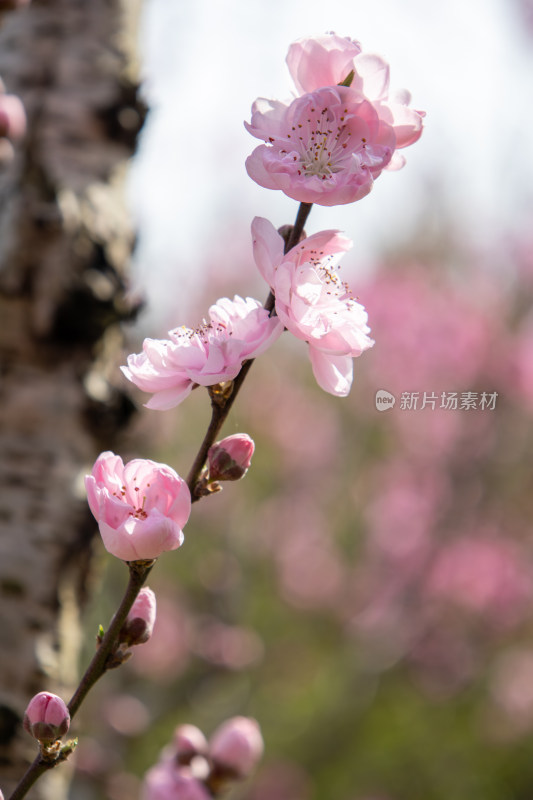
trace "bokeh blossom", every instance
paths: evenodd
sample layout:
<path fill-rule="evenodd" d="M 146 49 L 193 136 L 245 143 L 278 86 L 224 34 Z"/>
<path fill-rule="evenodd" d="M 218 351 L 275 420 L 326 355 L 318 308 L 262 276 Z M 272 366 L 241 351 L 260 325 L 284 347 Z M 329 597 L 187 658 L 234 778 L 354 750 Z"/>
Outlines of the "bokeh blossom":
<path fill-rule="evenodd" d="M 246 168 L 251 178 L 266 188 L 282 190 L 288 196 L 299 201 L 328 206 L 353 202 L 362 198 L 371 190 L 374 181 L 385 167 L 400 168 L 405 161 L 394 152 L 413 143 L 421 136 L 423 113 L 409 108 L 410 96 L 405 90 L 389 96 L 389 67 L 379 56 L 361 54 L 360 44 L 349 39 L 330 34 L 325 36 L 299 40 L 289 47 L 287 62 L 300 96 L 288 103 L 260 98 L 253 103 L 251 122 L 245 125 L 250 134 L 266 142 L 256 148 L 246 161 Z"/>
<path fill-rule="evenodd" d="M 253 719 L 244 717 L 233 717 L 220 725 L 208 742 L 201 731 L 193 725 L 180 725 L 175 731 L 173 743 L 164 749 L 158 762 L 145 775 L 141 794 L 142 800 L 208 800 L 221 794 L 221 790 L 236 781 L 247 777 L 257 764 L 263 752 L 264 746 L 259 724 Z"/>
<path fill-rule="evenodd" d="M 142 353 L 128 356 L 127 367 L 121 367 L 124 375 L 143 391 L 152 392 L 154 396 L 145 404 L 148 408 L 166 410 L 178 405 L 192 390 L 196 385 L 209 386 L 236 378 L 245 360 L 252 359 L 264 352 L 282 334 L 283 326 L 277 317 L 271 317 L 258 300 L 236 296 L 232 299 L 223 298 L 209 308 L 209 321 L 194 329 L 183 326 L 169 332 L 169 340 L 145 339 Z"/>
<path fill-rule="evenodd" d="M 210 800 L 211 796 L 207 789 L 192 773 L 188 767 L 179 767 L 172 761 L 168 759 L 162 759 L 146 773 L 141 796 L 142 800 Z"/>
<path fill-rule="evenodd" d="M 174 733 L 174 739 L 173 743 L 175 748 L 177 761 L 181 764 L 188 764 L 195 756 L 199 755 L 206 756 L 208 749 L 208 743 L 202 731 L 197 727 L 193 725 L 185 723 L 177 727 Z"/>
<path fill-rule="evenodd" d="M 190 493 L 186 483 L 171 467 L 149 460 L 135 459 L 124 465 L 120 457 L 109 451 L 101 454 L 95 463 L 91 475 L 86 476 L 85 481 L 90 509 L 97 520 L 104 545 L 109 552 L 122 560 L 129 561 L 157 558 L 163 551 L 174 550 L 182 544 L 184 538 L 182 530 L 190 515 L 191 503 Z"/>
<path fill-rule="evenodd" d="M 12 139 L 19 139 L 24 135 L 26 128 L 26 117 L 23 104 L 19 97 L 14 95 L 3 93 L 0 88 L 0 137 L 6 137 Z"/>
<path fill-rule="evenodd" d="M 247 777 L 256 766 L 263 753 L 264 745 L 259 725 L 255 719 L 239 716 L 225 721 L 213 734 L 209 742 L 209 753 L 212 760 L 219 768 L 230 771 L 240 778 Z"/>
<path fill-rule="evenodd" d="M 310 359 L 316 380 L 322 389 L 337 396 L 345 396 L 350 392 L 353 376 L 353 359 L 374 344 L 368 335 L 367 314 L 363 306 L 355 300 L 346 284 L 341 282 L 335 268 L 340 255 L 351 247 L 351 241 L 335 231 L 323 231 L 305 239 L 285 255 L 283 239 L 266 219 L 256 217 L 252 224 L 254 257 L 259 270 L 270 286 L 275 296 L 276 313 L 286 328 L 298 338 L 308 342 Z"/>

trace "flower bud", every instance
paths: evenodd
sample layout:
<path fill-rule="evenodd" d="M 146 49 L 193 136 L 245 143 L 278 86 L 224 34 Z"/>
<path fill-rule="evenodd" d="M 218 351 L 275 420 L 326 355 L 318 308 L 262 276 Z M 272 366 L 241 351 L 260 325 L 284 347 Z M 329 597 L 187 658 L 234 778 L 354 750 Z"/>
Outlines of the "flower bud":
<path fill-rule="evenodd" d="M 142 800 L 210 800 L 211 796 L 201 782 L 195 778 L 187 767 L 176 768 L 171 761 L 161 760 L 145 774 L 141 794 Z"/>
<path fill-rule="evenodd" d="M 174 735 L 174 743 L 176 750 L 177 759 L 180 764 L 186 764 L 190 763 L 192 759 L 199 755 L 206 755 L 208 748 L 207 741 L 202 731 L 194 725 L 188 724 L 182 724 L 176 728 Z"/>
<path fill-rule="evenodd" d="M 9 94 L 0 94 L 0 136 L 12 139 L 19 139 L 24 135 L 26 128 L 26 116 L 23 104 L 19 97 Z"/>
<path fill-rule="evenodd" d="M 49 692 L 40 692 L 31 699 L 24 715 L 23 724 L 25 730 L 36 739 L 43 743 L 51 743 L 62 737 L 69 730 L 70 716 L 67 706 L 61 698 Z"/>
<path fill-rule="evenodd" d="M 156 617 L 156 598 L 154 593 L 149 587 L 144 587 L 140 591 L 129 612 L 126 620 L 121 630 L 119 638 L 120 642 L 130 646 L 142 644 L 149 640 L 153 631 Z"/>
<path fill-rule="evenodd" d="M 245 475 L 250 465 L 255 446 L 253 440 L 246 434 L 240 433 L 228 437 L 214 444 L 208 451 L 209 479 L 213 481 L 238 480 Z"/>
<path fill-rule="evenodd" d="M 264 744 L 258 723 L 253 718 L 235 717 L 226 721 L 215 731 L 210 741 L 210 755 L 212 760 L 220 770 L 231 773 L 240 778 L 246 778 L 255 767 L 263 752 Z"/>

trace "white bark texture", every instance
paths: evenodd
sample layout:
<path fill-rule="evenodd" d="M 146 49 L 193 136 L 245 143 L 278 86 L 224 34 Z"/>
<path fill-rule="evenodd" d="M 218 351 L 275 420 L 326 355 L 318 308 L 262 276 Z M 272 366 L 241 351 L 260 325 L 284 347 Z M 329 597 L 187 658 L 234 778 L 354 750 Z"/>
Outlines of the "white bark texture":
<path fill-rule="evenodd" d="M 0 168 L 0 786 L 7 797 L 36 753 L 35 744 L 21 728 L 21 717 L 32 694 L 45 689 L 68 695 L 76 678 L 79 629 L 76 616 L 85 592 L 95 528 L 79 480 L 101 450 L 114 448 L 131 410 L 130 403 L 104 374 L 119 336 L 117 322 L 128 315 L 123 278 L 131 247 L 131 235 L 121 199 L 119 167 L 131 153 L 142 119 L 120 37 L 124 30 L 124 11 L 119 0 L 35 0 L 26 8 L 4 15 L 0 32 L 0 74 L 8 92 L 20 95 L 28 117 L 28 132 L 12 163 Z M 35 785 L 27 797 L 59 799 L 64 796 L 59 767 Z M 126 0 L 125 7 L 136 9 L 134 0 Z"/>

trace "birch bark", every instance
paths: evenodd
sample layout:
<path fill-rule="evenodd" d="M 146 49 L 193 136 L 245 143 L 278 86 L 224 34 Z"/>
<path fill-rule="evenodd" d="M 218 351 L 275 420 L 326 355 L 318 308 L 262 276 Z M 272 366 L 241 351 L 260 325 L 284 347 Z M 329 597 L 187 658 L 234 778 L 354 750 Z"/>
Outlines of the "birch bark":
<path fill-rule="evenodd" d="M 7 797 L 35 752 L 32 741 L 22 730 L 20 720 L 30 696 L 42 688 L 68 695 L 77 675 L 79 638 L 78 612 L 86 590 L 95 527 L 80 489 L 80 477 L 102 449 L 112 449 L 133 408 L 105 373 L 120 342 L 117 322 L 132 312 L 126 303 L 124 275 L 133 240 L 122 198 L 121 176 L 125 159 L 131 155 L 142 117 L 124 46 L 125 16 L 139 10 L 134 0 L 74 0 L 35 0 L 26 8 L 4 15 L 0 32 L 0 74 L 8 90 L 24 100 L 29 129 L 12 162 L 0 169 L 0 786 Z M 57 769 L 36 785 L 30 797 L 59 799 L 65 796 L 64 769 Z"/>

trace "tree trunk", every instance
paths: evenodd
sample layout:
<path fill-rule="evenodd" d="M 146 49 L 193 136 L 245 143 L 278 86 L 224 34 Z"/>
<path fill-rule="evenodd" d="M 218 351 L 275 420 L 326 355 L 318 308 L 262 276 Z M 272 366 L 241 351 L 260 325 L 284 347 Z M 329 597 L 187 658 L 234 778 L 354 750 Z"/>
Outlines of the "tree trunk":
<path fill-rule="evenodd" d="M 118 436 L 133 408 L 104 372 L 117 356 L 118 320 L 134 312 L 126 306 L 123 274 L 131 248 L 131 234 L 121 198 L 120 166 L 131 153 L 143 117 L 128 72 L 128 59 L 119 41 L 125 30 L 124 9 L 139 10 L 133 0 L 127 0 L 122 10 L 120 0 L 34 0 L 30 6 L 6 15 L 0 35 L 0 74 L 9 92 L 21 96 L 28 116 L 28 132 L 13 161 L 0 171 L 0 786 L 7 797 L 37 751 L 19 723 L 31 695 L 45 688 L 68 696 L 77 673 L 79 603 L 83 600 L 95 525 L 87 507 L 81 477 L 102 449 L 116 449 Z M 62 766 L 36 785 L 29 797 L 64 797 L 64 788 L 57 784 L 66 773 Z"/>

